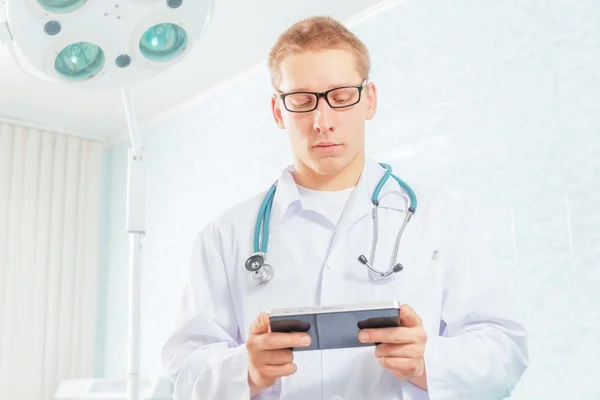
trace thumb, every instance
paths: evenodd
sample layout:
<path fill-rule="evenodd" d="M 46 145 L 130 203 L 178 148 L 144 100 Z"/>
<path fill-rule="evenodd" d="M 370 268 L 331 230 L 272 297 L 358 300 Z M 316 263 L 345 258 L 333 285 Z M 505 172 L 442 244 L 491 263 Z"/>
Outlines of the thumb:
<path fill-rule="evenodd" d="M 422 326 L 422 321 L 420 317 L 411 307 L 406 304 L 403 304 L 400 309 L 400 320 L 401 326 L 410 327 L 408 328 Z"/>
<path fill-rule="evenodd" d="M 257 318 L 255 319 L 250 328 L 250 333 L 256 335 L 261 334 L 268 333 L 270 329 L 269 324 L 269 314 L 264 312 L 259 314 Z"/>

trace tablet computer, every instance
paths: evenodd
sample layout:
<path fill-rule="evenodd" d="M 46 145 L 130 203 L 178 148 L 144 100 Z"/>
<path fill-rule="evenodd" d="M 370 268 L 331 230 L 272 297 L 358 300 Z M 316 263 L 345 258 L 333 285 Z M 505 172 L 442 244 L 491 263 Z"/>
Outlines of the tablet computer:
<path fill-rule="evenodd" d="M 358 340 L 358 334 L 361 329 L 374 328 L 396 327 L 400 326 L 400 305 L 398 301 L 388 301 L 386 302 L 360 303 L 326 306 L 317 306 L 274 309 L 269 311 L 271 332 L 305 332 L 311 336 L 311 345 L 303 348 L 293 348 L 294 351 L 323 350 L 370 346 L 374 343 L 363 343 Z"/>

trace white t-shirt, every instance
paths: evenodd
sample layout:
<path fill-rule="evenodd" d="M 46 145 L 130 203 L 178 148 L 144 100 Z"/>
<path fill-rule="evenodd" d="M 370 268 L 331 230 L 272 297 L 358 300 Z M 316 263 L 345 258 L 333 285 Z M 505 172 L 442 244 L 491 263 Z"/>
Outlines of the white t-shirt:
<path fill-rule="evenodd" d="M 349 198 L 354 188 L 350 188 L 337 191 L 322 191 L 311 189 L 298 185 L 297 186 L 304 207 L 315 211 L 325 216 L 336 226 L 338 225 Z"/>

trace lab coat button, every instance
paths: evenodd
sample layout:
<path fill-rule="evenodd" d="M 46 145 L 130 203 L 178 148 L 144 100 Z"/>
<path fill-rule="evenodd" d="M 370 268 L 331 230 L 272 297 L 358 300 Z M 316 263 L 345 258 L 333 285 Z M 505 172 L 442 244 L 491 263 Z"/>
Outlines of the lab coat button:
<path fill-rule="evenodd" d="M 326 268 L 331 269 L 332 269 L 332 267 L 330 263 L 326 263 L 325 266 Z"/>

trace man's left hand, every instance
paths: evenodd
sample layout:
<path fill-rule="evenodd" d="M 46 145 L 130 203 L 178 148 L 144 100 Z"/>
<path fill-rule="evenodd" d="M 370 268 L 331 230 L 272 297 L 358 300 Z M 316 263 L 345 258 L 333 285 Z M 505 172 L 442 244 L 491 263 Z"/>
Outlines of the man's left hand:
<path fill-rule="evenodd" d="M 359 340 L 364 343 L 381 343 L 376 346 L 375 354 L 380 364 L 385 368 L 391 370 L 396 377 L 403 380 L 408 380 L 426 390 L 426 384 L 424 355 L 427 338 L 421 317 L 409 306 L 404 303 L 400 309 L 400 327 L 371 329 L 362 329 L 359 334 Z"/>

